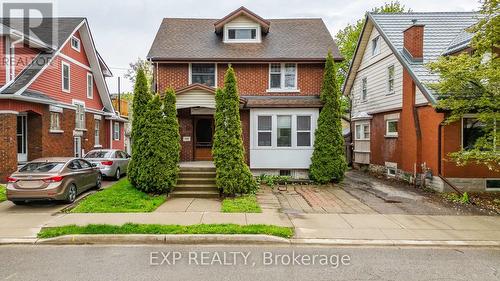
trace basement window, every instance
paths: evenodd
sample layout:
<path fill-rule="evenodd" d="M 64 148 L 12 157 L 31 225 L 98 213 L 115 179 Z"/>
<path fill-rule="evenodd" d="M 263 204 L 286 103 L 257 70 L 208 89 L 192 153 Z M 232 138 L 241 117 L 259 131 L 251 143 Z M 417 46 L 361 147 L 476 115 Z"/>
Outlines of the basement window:
<path fill-rule="evenodd" d="M 391 167 L 387 167 L 387 176 L 390 177 L 395 177 L 396 175 L 396 168 Z"/>
<path fill-rule="evenodd" d="M 291 176 L 291 170 L 279 170 L 279 175 L 282 176 Z"/>
<path fill-rule="evenodd" d="M 486 180 L 486 188 L 489 189 L 500 189 L 500 179 L 493 179 L 489 180 Z"/>

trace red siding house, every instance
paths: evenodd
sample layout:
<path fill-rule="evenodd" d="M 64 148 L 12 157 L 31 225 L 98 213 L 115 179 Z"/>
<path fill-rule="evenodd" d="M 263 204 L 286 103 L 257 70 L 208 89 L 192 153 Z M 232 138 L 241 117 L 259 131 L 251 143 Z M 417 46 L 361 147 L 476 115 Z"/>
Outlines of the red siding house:
<path fill-rule="evenodd" d="M 439 75 L 428 70 L 426 64 L 443 56 L 450 56 L 470 49 L 470 41 L 473 35 L 467 32 L 467 28 L 477 22 L 479 14 L 472 12 L 417 13 L 386 14 L 368 13 L 344 87 L 344 94 L 350 96 L 352 103 L 352 124 L 354 135 L 354 164 L 385 174 L 389 177 L 400 177 L 413 182 L 424 178 L 427 185 L 441 191 L 449 189 L 448 182 L 464 190 L 497 190 L 500 184 L 500 173 L 490 170 L 484 165 L 476 165 L 458 166 L 448 157 L 449 153 L 464 149 L 475 142 L 481 125 L 475 118 L 473 114 L 465 115 L 463 119 L 448 125 L 442 125 L 447 113 L 434 108 L 438 97 L 429 87 L 429 83 L 438 81 Z"/>
<path fill-rule="evenodd" d="M 321 19 L 265 19 L 242 6 L 221 19 L 177 18 L 164 18 L 148 55 L 154 66 L 154 85 L 161 94 L 169 87 L 176 89 L 178 113 L 181 131 L 181 161 L 201 161 L 212 160 L 211 152 L 214 129 L 213 115 L 215 106 L 214 95 L 215 88 L 223 86 L 224 75 L 229 64 L 235 69 L 240 99 L 240 110 L 246 159 L 254 174 L 286 174 L 298 178 L 307 176 L 314 144 L 314 133 L 322 104 L 319 98 L 326 54 L 330 50 L 336 60 L 341 60 L 338 49 L 324 23 Z"/>
<path fill-rule="evenodd" d="M 119 117 L 114 111 L 104 77 L 111 77 L 111 72 L 96 50 L 86 18 L 44 18 L 36 35 L 26 35 L 22 32 L 28 24 L 29 19 L 14 18 L 8 19 L 2 18 L 0 22 L 0 58 L 2 63 L 0 67 L 0 182 L 17 168 L 18 164 L 41 157 L 62 156 L 81 156 L 86 152 L 95 148 L 123 148 L 123 130 L 125 119 Z"/>

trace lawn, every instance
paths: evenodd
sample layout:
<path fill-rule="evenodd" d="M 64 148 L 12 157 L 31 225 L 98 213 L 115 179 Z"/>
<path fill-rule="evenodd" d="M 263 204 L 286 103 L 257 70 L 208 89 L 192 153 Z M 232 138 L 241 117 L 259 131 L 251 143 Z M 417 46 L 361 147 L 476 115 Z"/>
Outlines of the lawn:
<path fill-rule="evenodd" d="M 246 195 L 241 197 L 231 198 L 227 198 L 223 200 L 222 205 L 222 212 L 229 213 L 261 213 L 262 211 L 258 203 L 255 195 Z"/>
<path fill-rule="evenodd" d="M 0 186 L 0 202 L 2 202 L 6 200 L 6 190 L 5 186 L 1 185 Z"/>
<path fill-rule="evenodd" d="M 271 225 L 247 225 L 225 224 L 202 224 L 185 226 L 177 225 L 138 224 L 128 223 L 120 226 L 101 224 L 92 224 L 84 226 L 71 225 L 49 228 L 43 228 L 38 234 L 38 238 L 50 238 L 64 235 L 79 234 L 263 234 L 287 238 L 293 237 L 293 229 L 288 227 L 283 227 Z"/>
<path fill-rule="evenodd" d="M 131 185 L 127 179 L 122 179 L 110 187 L 88 196 L 79 203 L 76 207 L 70 211 L 74 213 L 104 213 L 139 212 L 152 212 L 166 200 L 166 195 L 150 195 L 137 190 Z"/>

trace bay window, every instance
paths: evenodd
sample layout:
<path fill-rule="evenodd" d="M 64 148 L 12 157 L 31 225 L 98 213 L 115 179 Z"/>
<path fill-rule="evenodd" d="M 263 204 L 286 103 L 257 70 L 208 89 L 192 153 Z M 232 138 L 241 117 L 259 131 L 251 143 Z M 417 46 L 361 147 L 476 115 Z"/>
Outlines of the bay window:
<path fill-rule="evenodd" d="M 261 148 L 298 148 L 302 149 L 307 148 L 312 148 L 313 140 L 314 124 L 313 122 L 315 114 L 304 113 L 302 114 L 281 114 L 265 113 L 262 115 L 257 115 L 254 120 L 256 125 L 254 129 L 254 136 L 255 146 Z"/>
<path fill-rule="evenodd" d="M 369 123 L 364 123 L 360 124 L 356 124 L 355 127 L 355 139 L 358 140 L 370 140 L 370 128 Z"/>
<path fill-rule="evenodd" d="M 291 116 L 287 116 L 281 115 L 283 116 L 277 116 L 277 146 L 280 147 L 291 147 L 292 145 L 292 133 L 291 135 L 292 127 L 291 120 L 292 120 Z"/>
<path fill-rule="evenodd" d="M 297 146 L 304 146 L 308 147 L 311 146 L 311 116 L 297 116 Z"/>
<path fill-rule="evenodd" d="M 258 146 L 271 146 L 272 144 L 272 116 L 258 116 L 258 130 L 257 134 L 258 142 Z"/>

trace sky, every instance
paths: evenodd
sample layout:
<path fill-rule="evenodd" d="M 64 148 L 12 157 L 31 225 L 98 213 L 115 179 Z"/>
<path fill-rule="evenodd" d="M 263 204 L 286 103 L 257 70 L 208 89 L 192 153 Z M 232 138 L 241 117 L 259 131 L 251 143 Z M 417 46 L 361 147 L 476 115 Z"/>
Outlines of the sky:
<path fill-rule="evenodd" d="M 163 18 L 170 17 L 221 18 L 239 7 L 244 6 L 264 18 L 284 18 L 309 17 L 322 18 L 333 36 L 348 23 L 352 23 L 363 16 L 366 11 L 382 5 L 391 0 L 154 0 L 54 0 L 56 16 L 68 16 L 87 17 L 97 49 L 113 72 L 114 78 L 108 78 L 108 86 L 111 93 L 117 93 L 117 77 L 121 75 L 121 92 L 131 91 L 134 86 L 123 77 L 129 63 L 139 58 L 145 58 L 153 41 L 155 35 Z M 465 11 L 478 10 L 480 6 L 479 0 L 399 0 L 402 4 L 416 12 L 427 11 Z"/>

